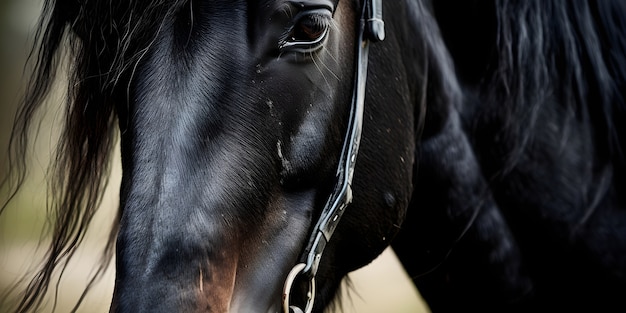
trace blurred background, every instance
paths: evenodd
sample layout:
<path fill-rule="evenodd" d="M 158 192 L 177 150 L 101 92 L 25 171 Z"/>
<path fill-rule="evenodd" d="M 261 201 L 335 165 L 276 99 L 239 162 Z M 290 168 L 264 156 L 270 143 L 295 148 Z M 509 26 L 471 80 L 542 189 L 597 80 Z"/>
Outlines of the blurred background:
<path fill-rule="evenodd" d="M 45 175 L 50 153 L 54 148 L 54 144 L 63 110 L 59 105 L 63 100 L 64 81 L 59 80 L 41 116 L 42 124 L 36 140 L 31 147 L 28 161 L 30 165 L 26 184 L 0 217 L 0 313 L 8 312 L 7 305 L 11 300 L 2 298 L 12 290 L 15 282 L 25 274 L 34 270 L 44 253 L 47 241 L 45 228 L 46 222 L 46 188 Z M 25 66 L 34 35 L 34 30 L 42 4 L 42 0 L 0 0 L 0 177 L 5 178 L 8 168 L 6 153 L 15 109 L 27 80 Z M 388 250 L 369 266 L 351 274 L 352 287 L 343 289 L 348 291 L 342 306 L 337 312 L 353 313 L 371 313 L 388 312 L 411 313 L 428 312 L 419 295 L 404 273 L 392 251 Z M 60 283 L 57 302 L 52 295 L 46 301 L 46 313 L 56 307 L 56 312 L 69 312 L 73 308 L 97 263 L 107 237 L 108 227 L 112 222 L 117 203 L 118 191 L 121 172 L 119 162 L 116 158 L 112 177 L 102 207 L 90 229 L 83 246 L 68 267 Z M 92 291 L 78 311 L 92 313 L 107 312 L 113 288 L 113 271 L 111 267 L 105 277 Z M 8 190 L 5 186 L 0 192 L 2 204 L 8 196 Z M 55 294 L 53 285 L 50 294 Z"/>

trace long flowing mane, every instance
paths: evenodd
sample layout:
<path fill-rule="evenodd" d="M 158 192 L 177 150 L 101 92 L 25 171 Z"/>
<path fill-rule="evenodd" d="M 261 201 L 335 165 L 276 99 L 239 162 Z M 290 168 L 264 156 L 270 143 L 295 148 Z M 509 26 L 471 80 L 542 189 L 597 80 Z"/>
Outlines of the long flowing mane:
<path fill-rule="evenodd" d="M 66 58 L 69 59 L 67 96 L 64 125 L 50 168 L 48 213 L 52 231 L 52 239 L 43 263 L 26 288 L 16 312 L 36 311 L 40 307 L 58 268 L 62 273 L 83 240 L 86 232 L 98 208 L 109 177 L 112 150 L 117 140 L 117 125 L 116 106 L 125 103 L 127 86 L 134 67 L 140 59 L 158 30 L 159 21 L 177 11 L 184 1 L 83 1 L 60 0 L 45 2 L 37 29 L 34 46 L 29 59 L 34 65 L 34 71 L 15 119 L 9 147 L 9 173 L 1 183 L 9 188 L 9 198 L 2 205 L 0 213 L 4 211 L 24 183 L 27 169 L 26 154 L 31 139 L 29 135 L 38 111 L 42 106 Z M 112 228 L 100 264 L 74 309 L 75 311 L 91 286 L 101 277 L 114 255 L 114 245 L 118 227 L 116 222 Z"/>
<path fill-rule="evenodd" d="M 581 2 L 561 1 L 524 1 L 520 2 L 496 1 L 496 13 L 498 29 L 497 40 L 498 61 L 494 64 L 492 78 L 482 83 L 481 92 L 487 98 L 493 97 L 492 104 L 502 99 L 508 110 L 508 120 L 503 132 L 505 137 L 518 138 L 508 163 L 502 171 L 503 175 L 520 161 L 523 152 L 536 138 L 537 130 L 545 127 L 541 114 L 546 111 L 546 106 L 561 105 L 565 115 L 559 118 L 561 124 L 564 144 L 573 132 L 569 127 L 578 121 L 590 128 L 594 150 L 592 176 L 587 181 L 592 182 L 585 197 L 585 213 L 578 223 L 584 224 L 600 205 L 600 201 L 616 191 L 609 189 L 613 181 L 617 187 L 623 185 L 624 176 L 616 173 L 624 173 L 626 164 L 624 149 L 626 145 L 626 129 L 622 122 L 626 116 L 626 19 L 615 12 L 626 12 L 624 1 L 585 1 Z"/>
<path fill-rule="evenodd" d="M 612 163 L 619 168 L 624 166 L 624 128 L 619 122 L 626 114 L 625 91 L 626 22 L 623 17 L 612 12 L 626 12 L 625 4 L 620 1 L 595 1 L 587 2 L 555 1 L 525 1 L 521 2 L 497 1 L 496 10 L 498 28 L 497 45 L 499 60 L 493 71 L 493 79 L 484 83 L 482 92 L 509 101 L 508 106 L 514 111 L 510 114 L 512 130 L 521 136 L 525 142 L 532 133 L 527 130 L 540 126 L 535 125 L 540 107 L 548 104 L 546 99 L 556 96 L 562 105 L 566 105 L 571 114 L 567 117 L 591 121 L 594 125 L 594 136 L 599 157 L 606 157 L 603 163 Z"/>
<path fill-rule="evenodd" d="M 463 1 L 445 1 L 439 4 L 441 9 L 437 10 L 444 38 L 449 46 L 461 83 L 482 100 L 480 105 L 491 105 L 480 118 L 470 121 L 470 131 L 481 126 L 486 134 L 497 132 L 502 138 L 500 142 L 510 146 L 511 150 L 502 166 L 491 170 L 499 177 L 505 176 L 517 165 L 539 129 L 543 128 L 541 115 L 551 106 L 559 106 L 566 114 L 558 117 L 565 141 L 572 130 L 566 128 L 577 120 L 591 127 L 596 152 L 594 158 L 602 176 L 625 171 L 626 128 L 621 122 L 626 116 L 626 22 L 623 15 L 626 5 L 621 1 L 528 1 L 514 2 L 497 0 L 483 4 L 457 3 Z M 445 9 L 451 5 L 466 7 L 458 12 L 471 12 L 471 14 L 453 13 Z M 460 29 L 459 24 L 474 22 L 476 26 Z M 594 177 L 599 181 L 624 178 L 616 177 Z M 504 124 L 494 125 L 496 120 L 505 120 Z"/>

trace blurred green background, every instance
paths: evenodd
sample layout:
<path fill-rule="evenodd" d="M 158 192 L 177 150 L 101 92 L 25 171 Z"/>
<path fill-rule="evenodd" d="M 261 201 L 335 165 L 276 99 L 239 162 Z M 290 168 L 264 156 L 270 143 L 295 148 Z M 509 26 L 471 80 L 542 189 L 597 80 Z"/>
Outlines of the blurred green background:
<path fill-rule="evenodd" d="M 0 300 L 13 286 L 14 282 L 37 265 L 44 251 L 46 241 L 44 227 L 46 219 L 45 215 L 46 191 L 45 175 L 50 153 L 53 148 L 63 110 L 58 106 L 63 100 L 64 82 L 60 79 L 43 113 L 41 130 L 31 148 L 28 160 L 30 168 L 26 185 L 0 217 Z M 7 156 L 8 142 L 15 110 L 27 79 L 24 75 L 25 64 L 31 47 L 37 20 L 42 4 L 42 0 L 0 0 L 0 152 L 0 177 L 6 177 L 8 167 Z M 342 312 L 374 313 L 383 312 L 416 313 L 427 311 L 417 292 L 401 269 L 392 251 L 388 250 L 370 266 L 351 274 L 354 287 L 349 289 L 349 294 L 343 304 Z M 117 158 L 113 173 L 101 210 L 91 228 L 85 243 L 69 266 L 61 282 L 56 307 L 57 312 L 69 312 L 78 298 L 99 258 L 99 254 L 106 240 L 107 230 L 113 218 L 121 173 Z M 103 281 L 92 291 L 78 312 L 107 312 L 113 287 L 113 269 L 110 269 Z M 6 187 L 0 190 L 0 198 L 3 204 L 9 193 Z M 46 311 L 50 311 L 55 304 L 52 297 L 46 300 Z M 8 312 L 6 299 L 0 306 L 0 313 Z M 43 244 L 38 244 L 43 237 Z"/>

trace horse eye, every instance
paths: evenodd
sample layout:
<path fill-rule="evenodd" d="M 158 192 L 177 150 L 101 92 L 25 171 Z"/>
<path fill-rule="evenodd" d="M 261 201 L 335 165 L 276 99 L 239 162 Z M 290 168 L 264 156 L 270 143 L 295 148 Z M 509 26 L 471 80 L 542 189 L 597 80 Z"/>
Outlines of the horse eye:
<path fill-rule="evenodd" d="M 284 50 L 299 52 L 312 52 L 322 47 L 329 32 L 331 16 L 328 14 L 317 11 L 301 15 L 288 30 L 283 37 L 280 44 L 280 50 L 286 51 Z"/>
<path fill-rule="evenodd" d="M 317 14 L 308 18 L 301 19 L 295 26 L 292 32 L 292 40 L 294 40 L 306 42 L 306 41 L 313 42 L 321 38 L 322 36 L 328 28 L 326 22 L 321 18 Z"/>

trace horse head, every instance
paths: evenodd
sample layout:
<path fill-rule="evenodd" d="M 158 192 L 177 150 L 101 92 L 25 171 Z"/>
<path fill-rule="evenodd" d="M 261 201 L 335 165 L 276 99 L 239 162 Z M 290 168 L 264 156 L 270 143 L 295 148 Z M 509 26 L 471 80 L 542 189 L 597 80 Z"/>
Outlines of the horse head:
<path fill-rule="evenodd" d="M 91 221 L 106 178 L 106 170 L 115 135 L 119 128 L 122 166 L 119 215 L 107 248 L 110 257 L 115 246 L 116 273 L 111 312 L 235 312 L 322 311 L 332 302 L 345 275 L 371 262 L 388 246 L 400 230 L 412 195 L 418 142 L 446 129 L 459 134 L 458 118 L 449 118 L 450 107 L 458 98 L 458 89 L 433 17 L 421 2 L 385 2 L 385 11 L 395 15 L 383 27 L 380 0 L 364 1 L 334 0 L 198 1 L 90 1 L 60 0 L 45 3 L 40 35 L 42 51 L 17 129 L 25 129 L 49 88 L 56 57 L 63 44 L 69 42 L 71 71 L 66 125 L 57 154 L 60 200 L 53 209 L 65 219 L 58 219 L 46 265 L 26 290 L 19 311 L 37 310 L 52 279 L 50 273 L 73 255 Z"/>
<path fill-rule="evenodd" d="M 280 307 L 285 279 L 302 254 L 308 238 L 333 190 L 350 117 L 358 55 L 361 4 L 351 1 L 311 0 L 275 0 L 255 2 L 188 1 L 162 18 L 127 80 L 126 101 L 116 107 L 120 118 L 123 175 L 122 179 L 120 229 L 117 241 L 116 282 L 111 312 L 277 312 Z M 316 311 L 321 310 L 332 298 L 344 274 L 369 262 L 385 248 L 397 230 L 409 194 L 411 159 L 384 160 L 373 153 L 391 145 L 382 135 L 375 141 L 366 139 L 354 182 L 354 193 L 359 195 L 325 252 L 315 265 L 318 277 Z M 297 279 L 292 298 L 294 303 L 306 303 L 307 279 Z M 373 180 L 390 181 L 388 190 L 366 183 Z M 389 113 L 382 122 L 392 124 L 395 117 Z M 392 130 L 383 125 L 368 131 Z M 405 179 L 399 184 L 395 181 L 398 177 Z"/>

